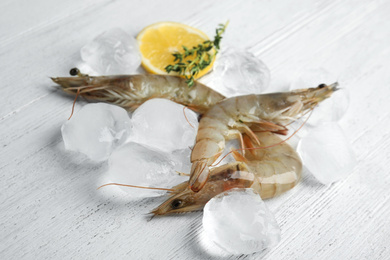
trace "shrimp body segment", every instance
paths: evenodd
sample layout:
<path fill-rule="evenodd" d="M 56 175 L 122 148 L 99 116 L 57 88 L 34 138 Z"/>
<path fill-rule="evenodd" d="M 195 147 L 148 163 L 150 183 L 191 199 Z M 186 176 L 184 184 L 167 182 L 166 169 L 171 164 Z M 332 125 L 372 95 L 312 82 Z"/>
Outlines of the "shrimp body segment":
<path fill-rule="evenodd" d="M 189 185 L 194 192 L 200 191 L 206 183 L 209 176 L 209 168 L 224 150 L 226 140 L 237 138 L 241 140 L 242 147 L 244 145 L 242 135 L 244 133 L 251 139 L 253 143 L 260 145 L 260 141 L 254 133 L 254 131 L 269 132 L 284 134 L 288 133 L 285 125 L 295 120 L 304 113 L 313 108 L 321 101 L 331 96 L 332 93 L 337 90 L 337 82 L 329 86 L 322 84 L 316 88 L 312 88 L 283 93 L 275 93 L 259 95 L 250 95 L 234 97 L 223 100 L 212 107 L 203 115 L 200 121 L 195 145 L 191 155 L 192 168 L 191 169 Z"/>
<path fill-rule="evenodd" d="M 257 191 L 263 199 L 271 198 L 281 194 L 295 186 L 299 181 L 301 177 L 302 167 L 302 163 L 300 158 L 296 151 L 291 146 L 286 143 L 281 143 L 281 138 L 273 133 L 267 132 L 256 133 L 257 138 L 259 139 L 263 146 L 270 146 L 274 144 L 279 144 L 273 147 L 264 149 L 253 149 L 246 153 L 244 157 L 237 155 L 236 151 L 234 155 L 237 160 L 245 162 L 248 166 L 251 172 L 255 173 L 257 180 L 251 187 Z M 246 141 L 248 147 L 253 145 L 248 137 Z M 244 135 L 244 140 L 247 138 Z"/>
<path fill-rule="evenodd" d="M 180 213 L 201 210 L 208 201 L 215 196 L 225 191 L 235 188 L 253 188 L 264 199 L 271 198 L 291 189 L 297 184 L 300 179 L 302 170 L 302 163 L 298 155 L 291 146 L 286 143 L 282 144 L 265 149 L 258 149 L 245 153 L 245 156 L 235 153 L 235 156 L 238 161 L 217 167 L 210 170 L 210 177 L 202 189 L 198 192 L 192 191 L 187 182 L 175 186 L 170 198 L 150 213 L 157 215 L 164 215 L 174 213 Z M 274 134 L 267 132 L 256 133 L 256 136 L 262 144 L 266 146 L 281 142 L 281 138 Z M 245 142 L 251 142 L 248 138 Z"/>
<path fill-rule="evenodd" d="M 139 106 L 146 101 L 153 98 L 165 98 L 186 106 L 195 111 L 203 114 L 212 106 L 226 97 L 198 82 L 191 87 L 186 84 L 184 78 L 174 76 L 160 75 L 151 75 L 131 75 L 103 76 L 95 77 L 91 76 L 63 77 L 51 78 L 54 82 L 60 85 L 65 92 L 76 95 L 79 91 L 80 95 L 88 99 L 111 103 L 122 107 L 130 111 L 134 111 Z"/>

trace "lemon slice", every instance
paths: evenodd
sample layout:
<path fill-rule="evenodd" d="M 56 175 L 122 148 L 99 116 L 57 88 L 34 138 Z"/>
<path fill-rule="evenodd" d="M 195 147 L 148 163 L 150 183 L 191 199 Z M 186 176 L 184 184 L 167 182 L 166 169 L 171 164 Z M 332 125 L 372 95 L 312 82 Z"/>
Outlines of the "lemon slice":
<path fill-rule="evenodd" d="M 197 29 L 184 24 L 173 22 L 160 22 L 146 27 L 138 34 L 137 39 L 142 57 L 142 65 L 148 73 L 159 74 L 168 74 L 165 70 L 166 65 L 175 64 L 172 53 L 177 52 L 183 53 L 182 45 L 191 48 L 209 39 L 205 33 Z M 198 78 L 204 75 L 211 70 L 214 61 L 214 57 L 212 63 L 207 67 L 199 72 L 194 78 Z M 194 58 L 190 56 L 185 59 L 190 60 Z M 170 75 L 178 75 L 171 72 Z"/>

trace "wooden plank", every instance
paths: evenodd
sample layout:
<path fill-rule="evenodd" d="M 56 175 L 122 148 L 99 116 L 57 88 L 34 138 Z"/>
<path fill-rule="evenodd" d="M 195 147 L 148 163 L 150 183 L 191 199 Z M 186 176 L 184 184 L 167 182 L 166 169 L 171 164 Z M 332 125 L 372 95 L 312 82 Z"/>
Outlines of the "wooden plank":
<path fill-rule="evenodd" d="M 258 1 L 248 1 L 244 3 L 233 1 L 201 2 L 190 10 L 177 1 L 159 2 L 147 1 L 142 5 L 135 1 L 97 2 L 81 2 L 78 11 L 66 6 L 56 14 L 51 12 L 50 2 L 46 9 L 37 11 L 34 7 L 27 18 L 34 17 L 31 25 L 21 20 L 15 25 L 14 30 L 5 30 L 0 42 L 0 71 L 3 83 L 0 93 L 2 108 L 0 112 L 0 227 L 0 258 L 5 259 L 77 258 L 204 259 L 385 259 L 390 255 L 389 242 L 389 167 L 390 106 L 387 101 L 389 93 L 390 38 L 388 14 L 390 6 L 386 1 L 319 1 L 298 0 L 281 3 Z M 340 75 L 342 85 L 350 90 L 351 106 L 341 124 L 348 134 L 359 161 L 354 171 L 347 179 L 330 186 L 320 185 L 306 170 L 301 184 L 290 192 L 266 202 L 282 228 L 282 241 L 276 248 L 252 255 L 234 256 L 223 254 L 210 244 L 205 244 L 202 235 L 202 212 L 148 220 L 145 214 L 159 204 L 164 198 L 133 199 L 125 192 L 113 187 L 96 191 L 96 187 L 107 181 L 107 163 L 95 164 L 83 157 L 64 151 L 59 128 L 69 115 L 72 99 L 52 89 L 48 76 L 65 75 L 78 59 L 78 50 L 87 41 L 106 29 L 117 25 L 137 31 L 155 21 L 168 19 L 188 23 L 204 30 L 211 36 L 216 25 L 230 18 L 229 28 L 223 43 L 249 48 L 271 67 L 274 89 L 287 86 L 302 69 L 320 66 Z M 12 11 L 22 1 L 2 2 L 3 12 Z M 0 21 L 10 21 L 10 15 L 6 14 Z M 76 106 L 76 112 L 84 103 L 80 102 Z M 47 20 L 39 15 L 50 14 Z"/>

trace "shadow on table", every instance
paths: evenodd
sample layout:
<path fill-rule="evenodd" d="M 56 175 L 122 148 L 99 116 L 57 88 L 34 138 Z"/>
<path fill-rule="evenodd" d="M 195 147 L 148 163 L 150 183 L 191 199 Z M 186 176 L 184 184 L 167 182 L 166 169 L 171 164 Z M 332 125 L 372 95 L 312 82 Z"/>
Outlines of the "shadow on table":
<path fill-rule="evenodd" d="M 304 165 L 303 167 L 301 183 L 303 186 L 308 187 L 315 189 L 319 189 L 323 187 L 325 187 L 325 185 L 319 182 L 310 172 Z"/>

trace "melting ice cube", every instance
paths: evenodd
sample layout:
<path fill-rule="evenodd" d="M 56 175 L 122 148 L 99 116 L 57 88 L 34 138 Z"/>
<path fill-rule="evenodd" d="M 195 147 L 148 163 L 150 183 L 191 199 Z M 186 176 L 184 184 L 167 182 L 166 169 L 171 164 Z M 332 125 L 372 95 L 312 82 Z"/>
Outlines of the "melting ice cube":
<path fill-rule="evenodd" d="M 187 180 L 189 177 L 180 177 L 176 172 L 176 170 L 182 167 L 182 162 L 176 157 L 164 152 L 152 150 L 140 144 L 130 142 L 114 150 L 109 160 L 109 178 L 110 182 L 150 187 L 171 188 L 176 185 Z M 165 191 L 133 188 L 127 187 L 121 189 L 136 197 L 148 197 L 159 196 L 167 192 Z"/>
<path fill-rule="evenodd" d="M 202 81 L 220 93 L 228 97 L 249 94 L 260 94 L 264 92 L 268 86 L 270 81 L 270 72 L 267 66 L 259 59 L 249 52 L 244 50 L 228 49 L 222 52 L 217 58 L 213 68 L 213 72 L 206 77 Z"/>
<path fill-rule="evenodd" d="M 185 109 L 182 105 L 177 104 L 171 101 L 164 99 L 152 99 L 143 104 L 134 112 L 132 117 L 134 134 L 131 138 L 132 141 L 143 144 L 156 149 L 167 152 L 171 152 L 178 149 L 187 149 L 194 144 L 198 126 L 197 114 L 189 109 Z"/>
<path fill-rule="evenodd" d="M 204 209 L 203 220 L 204 231 L 209 239 L 213 241 L 219 246 L 232 254 L 248 254 L 260 251 L 266 248 L 274 246 L 280 242 L 280 229 L 273 215 L 268 209 L 260 196 L 251 189 L 233 189 L 229 191 L 216 196 L 207 203 Z"/>
<path fill-rule="evenodd" d="M 356 159 L 350 144 L 346 138 L 345 134 L 337 123 L 332 122 L 322 124 L 310 130 L 307 135 L 300 140 L 297 150 L 301 157 L 304 165 L 322 184 L 329 184 L 342 179 L 351 173 L 356 163 Z"/>
<path fill-rule="evenodd" d="M 106 160 L 114 148 L 124 143 L 129 136 L 131 125 L 130 119 L 126 111 L 122 108 L 112 105 L 102 103 L 86 104 L 80 111 L 76 111 L 72 118 L 65 123 L 62 127 L 62 135 L 66 149 L 80 152 L 86 155 L 91 159 L 97 161 L 101 161 Z"/>
<path fill-rule="evenodd" d="M 236 162 L 231 152 L 232 150 L 241 149 L 240 143 L 239 140 L 235 139 L 234 140 L 230 140 L 226 141 L 225 148 L 221 155 L 218 158 L 215 162 L 219 166 L 233 162 Z"/>
<path fill-rule="evenodd" d="M 297 76 L 296 80 L 291 83 L 290 89 L 300 89 L 314 87 L 318 86 L 318 85 L 323 83 L 328 84 L 330 84 L 336 81 L 336 79 L 334 75 L 327 70 L 323 68 L 319 68 L 313 69 L 309 68 L 311 69 L 302 69 L 300 73 Z"/>
<path fill-rule="evenodd" d="M 190 173 L 191 165 L 192 165 L 190 161 L 191 151 L 191 149 L 190 148 L 186 148 L 184 149 L 176 150 L 171 153 L 171 157 L 174 162 L 175 162 L 177 166 L 174 170 L 182 173 L 186 173 L 186 174 Z"/>
<path fill-rule="evenodd" d="M 136 39 L 119 28 L 114 28 L 101 34 L 84 46 L 81 50 L 81 57 L 90 67 L 100 75 L 121 74 L 131 74 L 141 65 L 141 57 Z"/>

